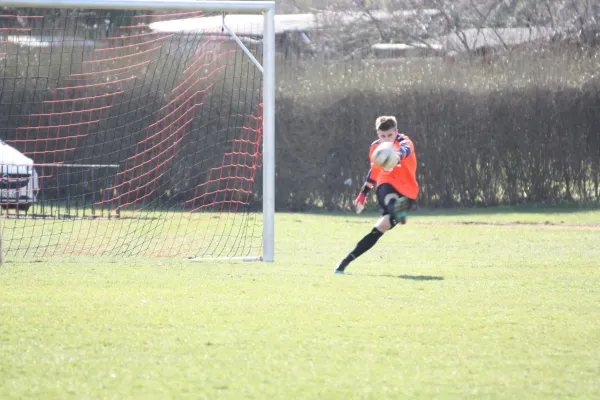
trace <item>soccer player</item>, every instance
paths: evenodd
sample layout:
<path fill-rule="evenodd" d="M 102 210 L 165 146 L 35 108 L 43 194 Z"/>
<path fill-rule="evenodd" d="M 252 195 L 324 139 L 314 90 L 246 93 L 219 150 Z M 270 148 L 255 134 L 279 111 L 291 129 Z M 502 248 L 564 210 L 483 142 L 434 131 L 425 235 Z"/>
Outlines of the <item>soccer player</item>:
<path fill-rule="evenodd" d="M 384 142 L 392 142 L 396 151 L 398 162 L 392 169 L 386 170 L 372 162 L 365 182 L 360 193 L 355 201 L 356 213 L 362 212 L 369 191 L 375 186 L 377 200 L 383 211 L 382 216 L 377 222 L 372 230 L 358 242 L 355 248 L 336 266 L 335 274 L 343 274 L 347 266 L 358 257 L 373 247 L 385 232 L 393 228 L 397 223 L 406 224 L 407 212 L 415 201 L 418 194 L 419 188 L 416 178 L 417 162 L 413 144 L 409 137 L 398 132 L 396 118 L 392 116 L 381 116 L 376 119 L 375 125 L 378 139 L 371 144 L 368 158 L 372 160 L 372 155 L 378 145 Z"/>

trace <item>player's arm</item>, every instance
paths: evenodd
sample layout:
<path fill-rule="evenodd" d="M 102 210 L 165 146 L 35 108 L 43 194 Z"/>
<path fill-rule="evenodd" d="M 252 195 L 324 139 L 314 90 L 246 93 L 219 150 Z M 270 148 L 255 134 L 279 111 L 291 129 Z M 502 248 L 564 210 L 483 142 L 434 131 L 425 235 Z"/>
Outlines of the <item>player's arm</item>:
<path fill-rule="evenodd" d="M 381 168 L 376 165 L 371 161 L 371 167 L 368 172 L 365 182 L 362 187 L 361 191 L 355 200 L 356 213 L 360 214 L 363 210 L 366 199 L 369 192 L 376 184 L 378 176 L 381 170 Z M 372 156 L 374 151 L 379 143 L 379 141 L 376 141 L 371 144 L 369 151 L 369 160 L 372 160 Z"/>
<path fill-rule="evenodd" d="M 356 213 L 360 214 L 363 211 L 365 202 L 368 194 L 372 188 L 376 185 L 377 176 L 379 172 L 377 168 L 372 167 L 368 172 L 366 180 L 361 189 L 361 191 L 355 200 Z"/>
<path fill-rule="evenodd" d="M 399 161 L 402 161 L 413 153 L 413 144 L 411 140 L 409 139 L 404 139 L 399 142 L 400 146 L 400 147 L 397 152 L 397 153 L 399 157 Z"/>

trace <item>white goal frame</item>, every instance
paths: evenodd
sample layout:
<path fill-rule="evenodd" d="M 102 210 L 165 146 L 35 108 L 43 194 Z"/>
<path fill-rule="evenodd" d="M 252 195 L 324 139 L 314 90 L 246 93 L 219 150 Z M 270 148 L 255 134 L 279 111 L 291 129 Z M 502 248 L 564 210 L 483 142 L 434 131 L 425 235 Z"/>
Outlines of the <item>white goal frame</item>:
<path fill-rule="evenodd" d="M 250 57 L 252 61 L 263 74 L 263 204 L 263 254 L 261 260 L 267 262 L 274 262 L 274 224 L 275 202 L 275 53 L 275 1 L 207 1 L 185 0 L 167 0 L 163 1 L 151 0 L 0 0 L 0 6 L 15 8 L 67 8 L 121 10 L 171 10 L 252 13 L 262 13 L 264 17 L 263 40 L 263 62 L 261 66 L 250 52 L 226 25 L 227 30 L 245 53 Z M 0 264 L 2 261 L 0 244 Z"/>

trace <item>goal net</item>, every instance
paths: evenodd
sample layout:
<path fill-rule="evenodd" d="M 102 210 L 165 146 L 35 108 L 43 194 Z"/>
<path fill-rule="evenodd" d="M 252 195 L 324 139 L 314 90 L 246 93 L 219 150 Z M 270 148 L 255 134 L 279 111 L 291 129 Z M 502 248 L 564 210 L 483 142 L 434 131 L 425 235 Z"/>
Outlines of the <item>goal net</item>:
<path fill-rule="evenodd" d="M 0 165 L 2 169 L 0 196 L 3 252 L 6 260 L 55 256 L 126 256 L 272 259 L 273 181 L 272 141 L 273 133 L 273 8 L 270 2 L 200 2 L 184 0 L 162 3 L 126 0 L 96 3 L 66 1 L 60 2 L 62 8 L 19 8 L 6 4 L 0 19 Z M 233 11 L 258 14 L 260 20 L 250 18 L 244 27 L 227 25 L 227 14 Z"/>

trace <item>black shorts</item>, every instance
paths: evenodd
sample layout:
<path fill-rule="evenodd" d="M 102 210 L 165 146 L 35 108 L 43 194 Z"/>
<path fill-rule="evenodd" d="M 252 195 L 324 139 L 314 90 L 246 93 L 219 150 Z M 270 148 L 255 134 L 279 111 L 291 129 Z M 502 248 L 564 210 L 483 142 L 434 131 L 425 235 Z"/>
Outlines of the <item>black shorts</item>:
<path fill-rule="evenodd" d="M 380 207 L 383 211 L 381 216 L 389 215 L 386 202 L 386 197 L 406 197 L 409 202 L 409 207 L 407 211 L 410 210 L 415 202 L 415 199 L 408 198 L 399 192 L 390 184 L 384 182 L 384 184 L 377 186 L 376 193 L 378 203 Z"/>

